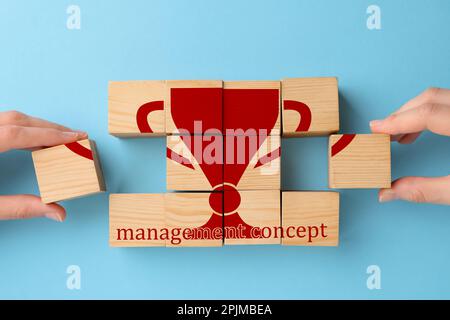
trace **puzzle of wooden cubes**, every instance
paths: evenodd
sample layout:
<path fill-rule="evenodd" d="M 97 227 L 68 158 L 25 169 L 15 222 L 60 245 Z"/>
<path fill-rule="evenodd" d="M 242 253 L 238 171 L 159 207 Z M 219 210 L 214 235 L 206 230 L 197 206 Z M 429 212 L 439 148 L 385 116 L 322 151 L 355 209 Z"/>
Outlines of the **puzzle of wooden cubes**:
<path fill-rule="evenodd" d="M 172 192 L 162 196 L 143 194 L 141 204 L 150 198 L 163 213 L 155 223 L 169 232 L 181 227 L 191 230 L 203 230 L 212 226 L 223 231 L 220 239 L 190 240 L 182 244 L 176 244 L 146 239 L 142 243 L 172 246 L 208 246 L 246 244 L 281 244 L 281 238 L 277 234 L 282 227 L 280 182 L 281 130 L 281 99 L 286 105 L 286 113 L 291 107 L 289 99 L 303 104 L 308 103 L 316 115 L 312 127 L 307 127 L 317 134 L 320 128 L 322 134 L 335 129 L 324 129 L 323 123 L 331 119 L 320 120 L 323 114 L 338 108 L 337 100 L 319 100 L 323 90 L 333 91 L 328 88 L 334 86 L 337 94 L 337 82 L 315 81 L 314 85 L 323 89 L 311 90 L 297 78 L 283 82 L 288 94 L 282 98 L 281 81 L 165 81 L 165 89 L 161 82 L 136 82 L 141 87 L 147 85 L 153 88 L 157 86 L 159 95 L 137 92 L 139 99 L 120 94 L 120 88 L 134 86 L 132 82 L 110 83 L 110 133 L 118 135 L 111 123 L 118 122 L 118 115 L 127 113 L 127 121 L 123 121 L 121 136 L 132 136 L 139 133 L 140 128 L 158 127 L 153 117 L 141 118 L 137 115 L 141 107 L 161 100 L 165 115 L 165 123 L 167 167 L 167 189 Z M 139 215 L 143 206 L 137 204 L 136 213 L 128 212 L 131 202 L 124 206 L 121 196 L 127 200 L 141 195 L 111 195 L 110 234 L 118 236 L 117 220 L 128 216 L 141 219 L 142 224 L 146 224 L 146 218 Z M 305 95 L 298 95 L 292 87 L 302 85 Z M 136 245 L 135 239 L 127 239 L 129 245 Z M 119 245 L 117 240 L 111 239 L 111 245 Z M 119 106 L 118 101 L 128 101 Z"/>
<path fill-rule="evenodd" d="M 166 140 L 167 194 L 110 194 L 110 246 L 165 246 L 169 247 L 271 244 L 314 246 L 337 246 L 339 237 L 339 193 L 331 191 L 282 191 L 280 181 L 281 137 L 329 136 L 329 187 L 333 189 L 346 188 L 389 188 L 391 179 L 389 136 L 377 134 L 331 134 L 339 132 L 339 100 L 337 78 L 293 78 L 277 81 L 167 80 L 109 82 L 108 125 L 110 134 L 119 137 L 143 137 L 164 136 Z M 87 195 L 105 190 L 95 146 L 92 141 L 87 140 L 32 152 L 42 200 L 49 203 Z"/>

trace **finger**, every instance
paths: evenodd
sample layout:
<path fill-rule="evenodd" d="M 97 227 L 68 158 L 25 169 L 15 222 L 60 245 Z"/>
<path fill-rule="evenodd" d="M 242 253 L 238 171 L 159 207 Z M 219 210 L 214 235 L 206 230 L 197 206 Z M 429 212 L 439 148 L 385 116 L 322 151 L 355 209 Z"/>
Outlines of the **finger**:
<path fill-rule="evenodd" d="M 417 133 L 413 133 L 404 135 L 397 141 L 401 144 L 408 144 L 412 143 L 417 140 L 421 133 L 419 132 Z"/>
<path fill-rule="evenodd" d="M 415 202 L 424 202 L 440 204 L 446 204 L 450 205 L 450 176 L 431 178 L 419 177 L 407 177 L 401 178 L 393 182 L 391 189 L 381 189 L 379 193 L 379 202 L 386 202 L 398 199 Z"/>
<path fill-rule="evenodd" d="M 450 136 L 450 106 L 438 104 L 426 104 L 419 107 L 395 114 L 393 114 L 383 120 L 375 120 L 370 122 L 371 130 L 376 133 L 386 133 L 392 135 L 415 133 L 417 133 L 427 129 L 437 134 Z"/>
<path fill-rule="evenodd" d="M 410 100 L 398 109 L 394 114 L 409 110 L 420 106 L 424 104 L 443 104 L 450 105 L 450 90 L 441 88 L 429 88 L 424 91 L 416 97 Z"/>
<path fill-rule="evenodd" d="M 398 134 L 396 135 L 391 135 L 390 140 L 392 141 L 390 142 L 395 141 L 399 141 L 406 135 L 402 134 Z"/>
<path fill-rule="evenodd" d="M 61 222 L 65 219 L 66 215 L 65 209 L 61 206 L 57 204 L 44 204 L 39 197 L 32 195 L 13 195 L 11 196 L 0 196 L 0 220 L 25 219 L 39 217 L 44 217 Z"/>
<path fill-rule="evenodd" d="M 34 127 L 51 128 L 63 131 L 75 131 L 69 128 L 58 124 L 34 117 L 25 114 L 17 111 L 8 111 L 4 112 L 0 112 L 0 126 L 12 125 L 28 127 Z"/>
<path fill-rule="evenodd" d="M 420 136 L 421 132 L 417 132 L 419 133 L 415 133 L 401 134 L 391 135 L 391 142 L 395 141 L 401 144 L 409 144 L 415 141 Z"/>
<path fill-rule="evenodd" d="M 78 140 L 87 138 L 87 134 L 78 132 L 66 132 L 55 129 L 49 128 L 19 127 L 21 126 L 4 126 L 0 128 L 0 152 L 7 151 L 13 149 L 24 149 L 40 147 L 46 147 L 70 143 Z"/>

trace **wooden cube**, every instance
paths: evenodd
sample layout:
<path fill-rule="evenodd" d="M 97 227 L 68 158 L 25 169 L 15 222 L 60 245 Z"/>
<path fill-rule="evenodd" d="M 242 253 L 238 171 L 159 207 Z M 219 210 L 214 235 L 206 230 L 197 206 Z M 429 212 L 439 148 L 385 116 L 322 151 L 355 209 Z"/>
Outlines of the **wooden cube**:
<path fill-rule="evenodd" d="M 391 163 L 390 136 L 383 134 L 346 134 L 342 135 L 332 135 L 329 139 L 329 188 L 390 188 L 391 184 Z"/>
<path fill-rule="evenodd" d="M 191 134 L 210 135 L 222 135 L 222 123 L 223 119 L 222 110 L 222 102 L 223 82 L 216 80 L 171 80 L 166 82 L 166 128 L 167 134 L 187 135 Z"/>
<path fill-rule="evenodd" d="M 131 137 L 152 136 L 165 135 L 165 113 L 164 109 L 165 89 L 165 81 L 135 81 L 109 82 L 108 113 L 108 126 L 110 134 L 121 137 Z"/>
<path fill-rule="evenodd" d="M 48 148 L 32 152 L 32 156 L 42 201 L 48 203 L 75 198 L 105 191 L 105 187 L 97 154 L 94 141 L 83 140 L 72 143 Z"/>
<path fill-rule="evenodd" d="M 326 135 L 339 131 L 339 103 L 337 78 L 333 77 L 326 77 L 322 78 L 297 78 L 285 79 L 282 81 L 283 127 L 283 136 L 305 136 Z"/>
<path fill-rule="evenodd" d="M 268 190 L 238 191 L 230 187 L 225 186 L 224 197 L 224 225 L 225 245 L 276 244 L 280 244 L 281 238 L 280 203 L 280 190 Z"/>
<path fill-rule="evenodd" d="M 212 191 L 222 186 L 223 182 L 223 136 L 181 136 L 173 135 L 167 137 L 167 157 L 166 176 L 167 190 L 188 191 Z"/>
<path fill-rule="evenodd" d="M 286 191 L 282 193 L 282 220 L 283 232 L 282 245 L 289 245 L 314 246 L 337 246 L 339 238 L 339 193 L 335 192 L 318 192 L 320 191 L 310 192 Z"/>
<path fill-rule="evenodd" d="M 281 153 L 280 140 L 280 136 L 225 136 L 224 163 L 224 183 L 234 186 L 237 190 L 280 190 L 280 159 Z"/>
<path fill-rule="evenodd" d="M 223 97 L 223 113 L 224 131 L 226 135 L 280 135 L 280 81 L 225 81 L 223 85 L 224 86 Z"/>
<path fill-rule="evenodd" d="M 165 246 L 166 242 L 162 235 L 165 227 L 165 217 L 164 194 L 110 194 L 109 209 L 110 246 L 115 247 L 132 247 Z"/>
<path fill-rule="evenodd" d="M 213 193 L 165 193 L 165 209 L 166 225 L 170 232 L 171 236 L 171 240 L 166 241 L 166 246 L 173 247 L 223 246 L 223 192 L 215 192 Z"/>

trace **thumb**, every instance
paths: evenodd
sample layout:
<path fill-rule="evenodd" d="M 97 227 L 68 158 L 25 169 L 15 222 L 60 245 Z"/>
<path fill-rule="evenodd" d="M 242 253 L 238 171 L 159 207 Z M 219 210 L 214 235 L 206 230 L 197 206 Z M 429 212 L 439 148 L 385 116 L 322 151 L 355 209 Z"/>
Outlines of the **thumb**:
<path fill-rule="evenodd" d="M 64 208 L 57 204 L 44 204 L 39 197 L 32 195 L 13 195 L 9 196 L 0 196 L 0 220 L 25 219 L 39 217 L 46 217 L 61 222 L 65 219 L 66 213 Z"/>
<path fill-rule="evenodd" d="M 386 202 L 397 199 L 415 202 L 423 202 L 450 205 L 450 176 L 429 178 L 421 177 L 407 177 L 401 178 L 393 182 L 391 189 L 384 189 L 380 190 L 379 197 L 379 202 Z"/>

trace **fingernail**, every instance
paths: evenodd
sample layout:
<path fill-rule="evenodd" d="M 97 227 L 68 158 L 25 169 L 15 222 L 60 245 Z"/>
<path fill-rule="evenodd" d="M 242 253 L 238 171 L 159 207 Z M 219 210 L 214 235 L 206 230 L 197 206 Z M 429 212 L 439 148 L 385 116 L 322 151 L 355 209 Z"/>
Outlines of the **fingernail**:
<path fill-rule="evenodd" d="M 379 127 L 382 123 L 384 121 L 380 120 L 373 120 L 369 122 L 370 127 Z"/>
<path fill-rule="evenodd" d="M 379 196 L 379 202 L 386 202 L 394 200 L 397 198 L 395 192 L 391 189 L 386 189 L 382 191 Z"/>
<path fill-rule="evenodd" d="M 76 132 L 62 132 L 62 135 L 72 138 L 77 137 L 78 135 L 78 133 Z"/>
<path fill-rule="evenodd" d="M 58 222 L 62 222 L 63 220 L 60 215 L 59 215 L 55 213 L 48 213 L 44 216 L 47 218 L 54 220 Z"/>
<path fill-rule="evenodd" d="M 86 132 L 78 130 L 75 130 L 75 131 L 80 137 L 84 137 L 88 135 Z"/>
<path fill-rule="evenodd" d="M 75 131 L 71 132 L 63 132 L 62 134 L 70 138 L 82 138 L 87 136 L 87 133 L 80 131 Z"/>

